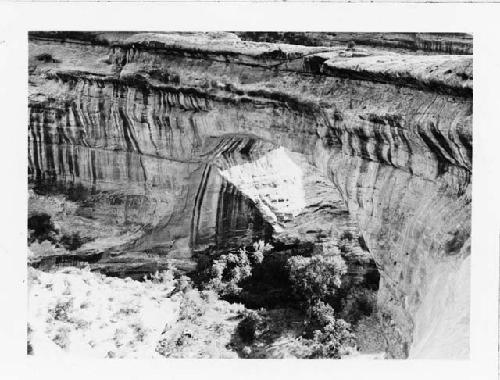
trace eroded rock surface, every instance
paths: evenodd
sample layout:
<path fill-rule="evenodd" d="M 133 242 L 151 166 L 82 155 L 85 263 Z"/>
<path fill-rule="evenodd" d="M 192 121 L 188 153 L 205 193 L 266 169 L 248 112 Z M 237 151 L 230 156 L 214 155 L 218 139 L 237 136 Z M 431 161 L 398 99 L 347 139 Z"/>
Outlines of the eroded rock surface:
<path fill-rule="evenodd" d="M 80 185 L 102 196 L 94 216 L 112 224 L 135 223 L 144 227 L 144 234 L 131 242 L 102 250 L 96 266 L 112 273 L 144 273 L 171 261 L 188 271 L 195 266 L 194 254 L 201 251 L 234 249 L 260 238 L 270 239 L 286 246 L 308 243 L 317 251 L 326 244 L 335 247 L 358 268 L 374 261 L 381 275 L 378 294 L 379 314 L 397 329 L 402 349 L 393 356 L 467 357 L 468 353 L 468 307 L 457 307 L 460 318 L 448 318 L 451 306 L 440 300 L 455 296 L 459 305 L 468 305 L 468 288 L 458 294 L 446 279 L 466 278 L 470 245 L 472 146 L 472 56 L 463 55 L 426 55 L 390 50 L 391 43 L 373 43 L 361 48 L 329 43 L 322 47 L 242 40 L 233 33 L 55 33 L 33 33 L 30 37 L 30 75 L 29 176 L 33 185 L 66 187 Z M 469 53 L 465 38 L 443 36 L 440 43 L 422 43 L 434 53 Z M 452 334 L 446 349 L 437 346 L 431 337 L 443 335 Z"/>

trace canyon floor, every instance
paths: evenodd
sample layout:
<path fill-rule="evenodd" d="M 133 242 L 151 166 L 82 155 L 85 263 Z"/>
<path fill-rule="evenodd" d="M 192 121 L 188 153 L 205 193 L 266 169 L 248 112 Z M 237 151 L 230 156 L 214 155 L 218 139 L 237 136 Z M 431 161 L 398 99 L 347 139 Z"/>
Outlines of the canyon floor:
<path fill-rule="evenodd" d="M 472 151 L 472 37 L 461 33 L 334 33 L 272 32 L 149 33 L 143 32 L 30 32 L 29 37 L 28 214 L 28 354 L 44 356 L 73 355 L 110 358 L 468 358 L 469 352 L 470 259 Z"/>

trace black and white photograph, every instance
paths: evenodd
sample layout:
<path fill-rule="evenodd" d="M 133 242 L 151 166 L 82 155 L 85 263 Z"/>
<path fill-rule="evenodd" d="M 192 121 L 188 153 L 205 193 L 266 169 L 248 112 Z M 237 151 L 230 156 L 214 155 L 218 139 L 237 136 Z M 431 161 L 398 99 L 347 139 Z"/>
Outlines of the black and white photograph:
<path fill-rule="evenodd" d="M 93 31 L 32 29 L 26 36 L 28 47 L 28 124 L 25 145 L 28 159 L 27 182 L 27 354 L 34 357 L 132 359 L 470 359 L 471 243 L 473 126 L 473 35 L 461 32 L 211 31 Z"/>

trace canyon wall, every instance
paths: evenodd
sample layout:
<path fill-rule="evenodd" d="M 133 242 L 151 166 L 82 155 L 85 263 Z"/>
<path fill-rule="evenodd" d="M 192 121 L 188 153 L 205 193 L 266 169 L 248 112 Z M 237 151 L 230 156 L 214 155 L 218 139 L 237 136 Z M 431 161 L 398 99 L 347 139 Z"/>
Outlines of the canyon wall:
<path fill-rule="evenodd" d="M 472 40 L 472 36 L 459 33 L 384 33 L 316 32 L 311 33 L 295 32 L 236 32 L 242 39 L 255 41 L 270 42 L 277 42 L 302 45 L 323 46 L 334 46 L 345 45 L 349 43 L 364 47 L 372 47 L 385 48 L 389 50 L 410 51 L 417 51 L 420 53 L 435 54 L 472 54 L 473 47 Z"/>
<path fill-rule="evenodd" d="M 104 215 L 111 222 L 130 221 L 144 226 L 144 236 L 108 252 L 101 265 L 155 257 L 168 258 L 188 270 L 193 267 L 193 253 L 209 249 L 224 251 L 263 237 L 289 247 L 309 243 L 319 250 L 326 246 L 341 250 L 354 262 L 374 261 L 381 276 L 378 294 L 378 311 L 399 333 L 405 355 L 412 357 L 468 357 L 468 318 L 472 152 L 472 57 L 464 55 L 415 54 L 398 47 L 398 51 L 371 46 L 349 48 L 338 43 L 325 46 L 308 46 L 243 40 L 233 33 L 37 33 L 30 34 L 30 117 L 28 149 L 30 182 L 38 184 L 80 185 L 109 196 L 109 202 L 122 203 L 124 215 Z M 438 336 L 446 336 L 450 344 L 435 345 Z M 469 53 L 446 47 L 446 53 Z M 443 51 L 435 46 L 433 54 Z"/>

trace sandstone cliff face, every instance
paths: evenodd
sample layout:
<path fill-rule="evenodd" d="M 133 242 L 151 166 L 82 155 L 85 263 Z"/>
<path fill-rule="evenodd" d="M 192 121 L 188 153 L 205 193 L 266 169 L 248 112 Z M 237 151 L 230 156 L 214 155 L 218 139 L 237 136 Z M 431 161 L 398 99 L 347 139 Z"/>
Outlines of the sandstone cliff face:
<path fill-rule="evenodd" d="M 472 141 L 472 60 L 471 56 L 402 54 L 370 47 L 347 49 L 339 45 L 305 46 L 243 41 L 233 34 L 97 33 L 93 34 L 35 33 L 30 38 L 30 74 L 29 177 L 33 183 L 79 184 L 109 196 L 109 203 L 122 201 L 124 217 L 113 214 L 114 222 L 130 220 L 146 226 L 144 237 L 106 253 L 98 265 L 109 266 L 143 260 L 150 255 L 156 260 L 172 260 L 187 270 L 194 266 L 193 254 L 200 251 L 233 249 L 259 238 L 273 239 L 286 246 L 309 243 L 318 249 L 331 244 L 351 259 L 353 271 L 364 276 L 358 262 L 375 262 L 381 275 L 378 296 L 379 312 L 395 325 L 410 357 L 434 356 L 461 357 L 468 356 L 468 306 L 455 309 L 440 300 L 456 297 L 460 305 L 468 305 L 468 289 L 458 294 L 453 286 L 441 286 L 447 279 L 465 280 L 470 252 Z M 453 325 L 453 347 L 436 348 L 430 336 L 444 334 L 449 328 Z M 112 220 L 103 206 L 103 217 Z"/>
<path fill-rule="evenodd" d="M 284 42 L 292 44 L 319 46 L 344 46 L 348 43 L 353 43 L 359 46 L 368 46 L 391 49 L 392 51 L 397 50 L 402 53 L 416 51 L 423 53 L 452 54 L 472 54 L 472 36 L 456 33 L 364 33 L 334 32 L 327 33 L 275 32 L 236 32 L 242 39 L 255 41 L 270 42 Z"/>

